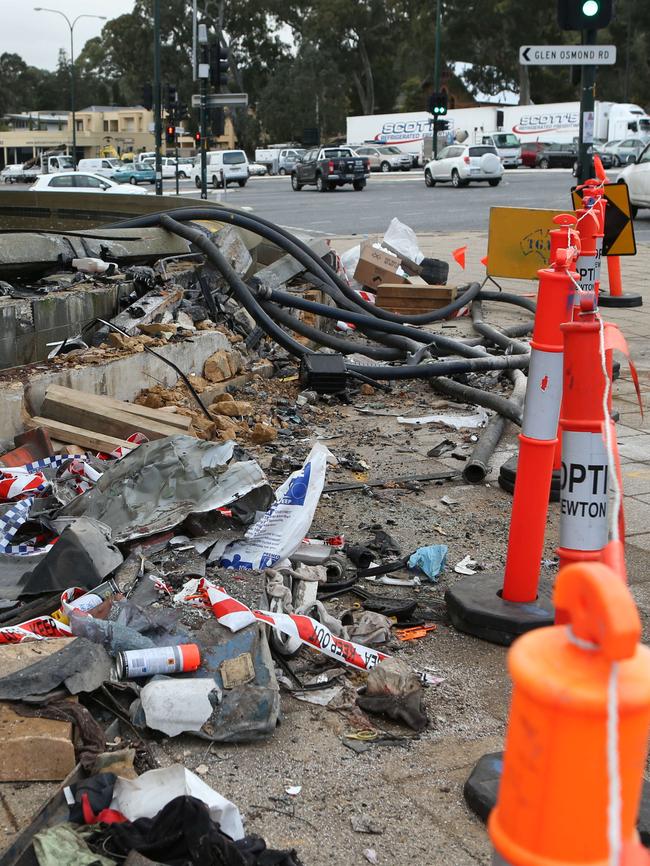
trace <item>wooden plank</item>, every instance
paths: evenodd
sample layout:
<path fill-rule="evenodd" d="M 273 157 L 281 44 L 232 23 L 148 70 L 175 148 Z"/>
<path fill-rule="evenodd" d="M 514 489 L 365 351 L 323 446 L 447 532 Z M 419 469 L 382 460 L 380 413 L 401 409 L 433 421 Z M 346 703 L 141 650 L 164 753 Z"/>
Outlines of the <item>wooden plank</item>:
<path fill-rule="evenodd" d="M 48 391 L 42 404 L 40 412 L 47 418 L 84 429 L 125 439 L 135 432 L 141 432 L 151 440 L 174 435 L 181 435 L 182 431 L 178 428 L 114 409 L 96 405 L 89 401 L 87 405 L 79 405 Z"/>
<path fill-rule="evenodd" d="M 384 284 L 378 287 L 376 298 L 376 305 L 382 308 L 402 314 L 415 314 L 429 312 L 446 306 L 455 299 L 457 290 L 455 286 L 421 287 L 392 284 Z"/>
<path fill-rule="evenodd" d="M 191 425 L 191 417 L 179 414 L 162 408 L 155 409 L 137 404 L 119 400 L 108 396 L 80 392 L 74 389 L 58 385 L 48 385 L 46 394 L 55 394 L 77 404 L 86 405 L 91 403 L 139 416 L 187 431 Z"/>
<path fill-rule="evenodd" d="M 120 446 L 129 449 L 133 449 L 133 444 L 121 439 L 107 435 L 93 432 L 47 418 L 35 416 L 27 421 L 27 427 L 43 426 L 52 437 L 60 441 L 77 445 L 82 448 L 94 451 L 111 452 Z"/>

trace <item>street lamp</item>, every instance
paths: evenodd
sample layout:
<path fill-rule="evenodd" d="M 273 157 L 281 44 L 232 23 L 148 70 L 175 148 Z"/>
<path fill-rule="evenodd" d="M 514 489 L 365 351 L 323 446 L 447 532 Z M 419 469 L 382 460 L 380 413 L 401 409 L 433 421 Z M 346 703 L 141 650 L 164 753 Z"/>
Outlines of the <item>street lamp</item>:
<path fill-rule="evenodd" d="M 76 124 L 75 101 L 75 84 L 74 61 L 74 43 L 73 38 L 74 28 L 78 20 L 82 18 L 93 18 L 101 20 L 107 20 L 107 16 L 102 16 L 90 14 L 80 14 L 71 21 L 65 13 L 59 10 L 45 7 L 34 7 L 34 11 L 41 11 L 50 12 L 62 16 L 65 20 L 70 30 L 70 73 L 71 77 L 70 86 L 70 94 L 72 121 L 72 153 L 73 169 L 76 170 Z"/>

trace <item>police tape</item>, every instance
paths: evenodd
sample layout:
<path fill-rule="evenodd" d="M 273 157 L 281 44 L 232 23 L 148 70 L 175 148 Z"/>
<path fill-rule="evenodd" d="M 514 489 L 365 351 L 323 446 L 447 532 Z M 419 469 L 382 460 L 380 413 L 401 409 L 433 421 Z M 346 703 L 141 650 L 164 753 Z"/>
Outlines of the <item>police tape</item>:
<path fill-rule="evenodd" d="M 13 626 L 0 627 L 0 645 L 20 643 L 28 641 L 43 640 L 64 637 L 73 637 L 71 627 L 51 616 L 43 615 Z"/>
<path fill-rule="evenodd" d="M 219 623 L 234 633 L 256 622 L 261 622 L 290 637 L 295 638 L 335 660 L 361 670 L 370 670 L 383 660 L 389 657 L 386 654 L 334 635 L 326 626 L 309 616 L 297 614 L 273 613 L 268 611 L 252 610 L 206 579 L 190 581 L 174 599 L 187 602 L 202 600 L 211 607 Z"/>
<path fill-rule="evenodd" d="M 57 455 L 37 460 L 27 464 L 13 467 L 0 467 L 0 501 L 13 501 L 43 492 L 49 487 L 50 483 L 42 471 L 47 468 L 56 468 L 74 460 L 79 461 L 87 460 L 87 456 L 83 454 L 76 455 Z"/>

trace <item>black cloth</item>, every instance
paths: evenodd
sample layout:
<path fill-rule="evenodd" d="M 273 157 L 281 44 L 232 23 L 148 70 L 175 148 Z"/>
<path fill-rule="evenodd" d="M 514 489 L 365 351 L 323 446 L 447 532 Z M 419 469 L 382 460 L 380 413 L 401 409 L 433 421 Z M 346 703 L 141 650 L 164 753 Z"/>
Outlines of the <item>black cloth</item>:
<path fill-rule="evenodd" d="M 292 852 L 274 851 L 267 849 L 264 840 L 258 837 L 251 837 L 235 842 L 225 835 L 211 818 L 207 806 L 200 800 L 187 796 L 180 796 L 171 801 L 153 818 L 142 818 L 135 821 L 108 825 L 91 844 L 93 848 L 107 856 L 122 857 L 134 850 L 153 860 L 172 866 L 303 866 Z"/>

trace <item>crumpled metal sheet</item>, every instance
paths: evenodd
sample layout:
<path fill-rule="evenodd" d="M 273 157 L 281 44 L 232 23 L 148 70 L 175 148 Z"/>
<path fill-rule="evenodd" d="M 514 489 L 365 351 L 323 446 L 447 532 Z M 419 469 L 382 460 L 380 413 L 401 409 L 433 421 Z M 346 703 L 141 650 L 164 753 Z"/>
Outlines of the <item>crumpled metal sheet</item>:
<path fill-rule="evenodd" d="M 236 459 L 234 442 L 212 443 L 181 434 L 142 444 L 126 456 L 108 467 L 93 489 L 84 493 L 62 509 L 61 514 L 91 517 L 110 526 L 114 542 L 120 542 L 164 531 L 179 524 L 191 513 L 209 511 L 229 504 L 267 483 L 262 469 L 255 461 Z"/>

